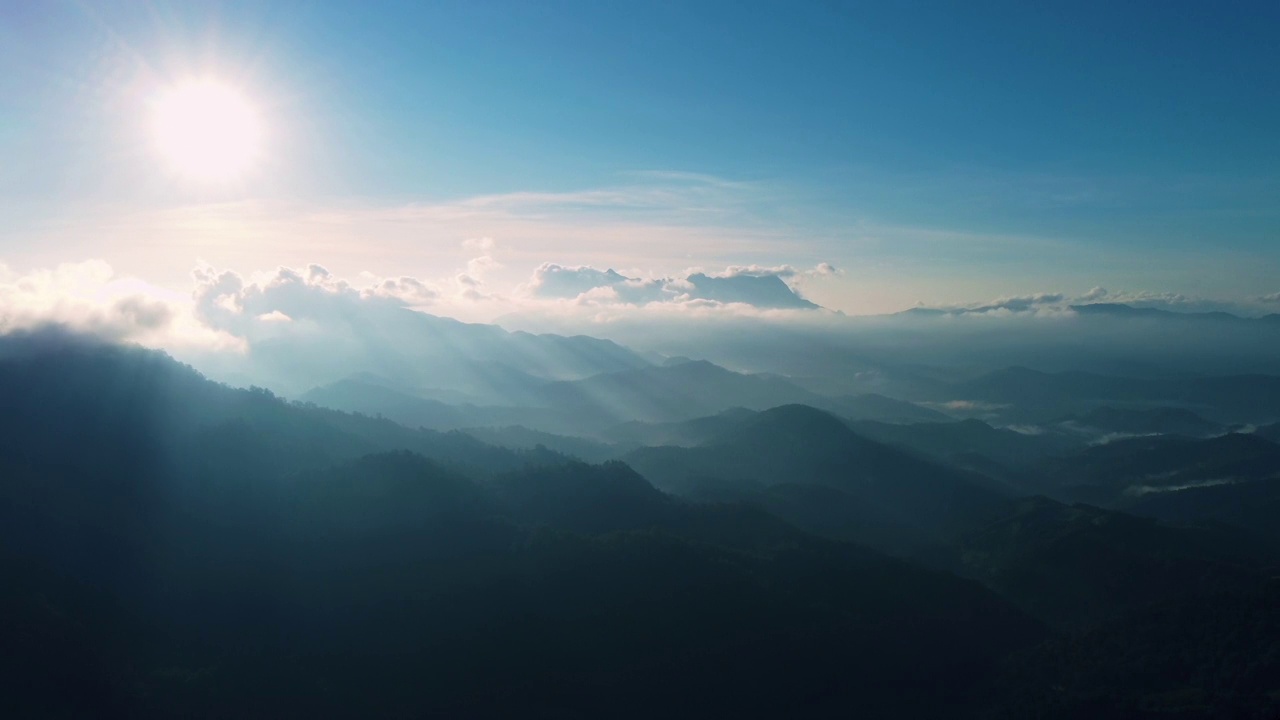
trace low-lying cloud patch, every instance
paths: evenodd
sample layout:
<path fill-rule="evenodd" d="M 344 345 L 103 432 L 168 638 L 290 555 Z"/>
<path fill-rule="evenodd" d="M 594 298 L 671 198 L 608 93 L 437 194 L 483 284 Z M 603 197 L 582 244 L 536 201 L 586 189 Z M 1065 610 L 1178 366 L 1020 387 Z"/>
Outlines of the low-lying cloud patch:
<path fill-rule="evenodd" d="M 1190 296 L 1179 293 L 1136 291 L 1113 291 L 1100 287 L 1095 287 L 1084 293 L 1075 295 L 1058 292 L 1046 292 L 998 298 L 984 303 L 947 305 L 935 307 L 919 306 L 906 312 L 919 316 L 969 316 L 1050 315 L 1071 314 L 1093 305 L 1095 311 L 1121 305 L 1140 310 L 1157 310 L 1182 314 L 1225 313 L 1248 317 L 1255 316 L 1265 312 L 1264 303 L 1280 302 L 1280 293 L 1256 298 L 1256 302 L 1241 302 L 1217 300 Z"/>

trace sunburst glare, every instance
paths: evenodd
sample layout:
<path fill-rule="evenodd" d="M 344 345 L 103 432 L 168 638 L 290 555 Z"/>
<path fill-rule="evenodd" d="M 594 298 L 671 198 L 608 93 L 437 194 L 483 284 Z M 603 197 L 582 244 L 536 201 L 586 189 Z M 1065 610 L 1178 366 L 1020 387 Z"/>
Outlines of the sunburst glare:
<path fill-rule="evenodd" d="M 263 128 L 260 114 L 242 92 L 235 88 L 214 80 L 187 81 L 170 89 L 159 97 L 155 105 L 154 124 L 155 139 L 159 152 L 175 171 L 194 179 L 210 181 L 229 180 L 243 175 L 259 157 L 262 148 Z"/>

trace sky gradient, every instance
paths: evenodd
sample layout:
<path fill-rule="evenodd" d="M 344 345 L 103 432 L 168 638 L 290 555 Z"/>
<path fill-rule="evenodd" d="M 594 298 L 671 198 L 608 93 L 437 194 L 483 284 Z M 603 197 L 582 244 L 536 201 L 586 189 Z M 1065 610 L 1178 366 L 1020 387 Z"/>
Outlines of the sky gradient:
<path fill-rule="evenodd" d="M 482 320 L 509 311 L 546 263 L 617 270 L 630 278 L 683 278 L 695 270 L 723 274 L 730 266 L 792 267 L 786 281 L 817 304 L 852 314 L 895 312 L 915 305 L 948 306 L 1043 291 L 1082 295 L 1093 288 L 1210 299 L 1265 311 L 1280 287 L 1280 65 L 1280 7 L 1272 3 L 692 3 L 360 3 L 32 3 L 0 1 L 0 259 L 10 279 L 89 260 L 106 261 L 114 275 L 180 295 L 191 293 L 191 270 L 209 266 L 249 275 L 315 263 L 354 283 L 406 276 L 431 284 L 441 312 Z M 260 162 L 235 182 L 201 183 L 174 175 L 155 156 L 148 118 L 158 92 L 194 77 L 213 77 L 240 89 L 260 110 L 267 133 Z"/>

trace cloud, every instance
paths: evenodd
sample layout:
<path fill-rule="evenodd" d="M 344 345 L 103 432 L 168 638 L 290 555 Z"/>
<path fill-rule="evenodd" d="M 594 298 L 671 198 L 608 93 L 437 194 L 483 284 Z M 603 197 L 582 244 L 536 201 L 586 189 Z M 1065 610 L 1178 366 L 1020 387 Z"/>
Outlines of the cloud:
<path fill-rule="evenodd" d="M 139 295 L 132 295 L 116 301 L 112 307 L 115 312 L 128 326 L 144 330 L 156 330 L 166 327 L 173 319 L 174 311 L 170 305 L 159 300 Z"/>
<path fill-rule="evenodd" d="M 905 314 L 919 316 L 979 316 L 996 317 L 1018 315 L 1057 315 L 1071 312 L 1070 305 L 1076 300 L 1061 293 L 1054 292 L 1001 297 L 984 303 L 971 305 L 956 305 L 933 308 L 920 306 L 910 310 Z"/>
<path fill-rule="evenodd" d="M 836 275 L 843 274 L 834 265 L 828 262 L 822 262 L 811 269 L 798 269 L 791 265 L 765 266 L 759 265 L 729 266 L 722 272 L 710 274 L 713 277 L 722 278 L 745 277 L 776 277 L 786 279 Z"/>
<path fill-rule="evenodd" d="M 1060 292 L 1046 292 L 999 298 L 985 303 L 952 305 L 933 308 L 920 306 L 907 313 L 918 315 L 942 315 L 961 316 L 984 315 L 1058 315 L 1074 313 L 1076 308 L 1087 306 L 1125 305 L 1133 308 L 1159 310 L 1178 313 L 1229 313 L 1249 318 L 1260 313 L 1259 305 L 1269 302 L 1268 298 L 1275 297 L 1274 302 L 1280 302 L 1280 295 L 1257 297 L 1254 303 L 1204 298 L 1169 292 L 1131 291 L 1111 291 L 1102 287 L 1095 287 L 1082 294 L 1072 295 Z"/>
<path fill-rule="evenodd" d="M 408 306 L 425 306 L 430 305 L 440 297 L 441 293 L 435 286 L 422 280 L 407 276 L 385 279 L 364 291 L 365 296 L 379 297 L 397 300 Z"/>
<path fill-rule="evenodd" d="M 546 298 L 572 298 L 594 289 L 625 282 L 628 278 L 611 269 L 604 271 L 584 266 L 564 266 L 552 263 L 545 263 L 536 269 L 528 286 L 529 292 L 534 296 Z"/>
<path fill-rule="evenodd" d="M 286 393 L 297 393 L 360 371 L 412 381 L 433 369 L 432 354 L 440 350 L 430 317 L 413 309 L 439 302 L 446 294 L 432 282 L 411 276 L 383 278 L 365 274 L 356 283 L 337 276 L 321 265 L 314 264 L 301 268 L 279 267 L 273 272 L 248 276 L 204 266 L 191 273 L 195 286 L 191 299 L 194 314 L 207 328 L 233 336 L 250 350 L 244 359 L 204 356 L 199 364 L 217 378 L 237 384 L 262 384 Z"/>
<path fill-rule="evenodd" d="M 673 300 L 679 293 L 678 288 L 668 287 L 671 281 L 667 279 L 646 280 L 624 276 L 612 269 L 603 271 L 587 266 L 564 266 L 553 263 L 544 263 L 535 270 L 531 279 L 524 287 L 525 292 L 533 297 L 545 299 L 576 299 L 582 297 L 588 300 L 609 301 L 638 305 Z"/>
<path fill-rule="evenodd" d="M 767 277 L 790 278 L 801 273 L 791 265 L 772 266 L 749 265 L 747 266 L 730 266 L 720 273 L 712 274 L 718 278 L 753 277 Z"/>
<path fill-rule="evenodd" d="M 614 303 L 643 306 L 655 303 L 667 303 L 702 306 L 721 304 L 741 304 L 762 309 L 815 309 L 819 306 L 801 297 L 784 279 L 813 274 L 830 274 L 837 271 L 827 262 L 810 271 L 801 271 L 789 265 L 775 266 L 731 266 L 720 272 L 711 274 L 695 269 L 685 276 L 647 279 L 626 276 L 612 269 L 601 270 L 588 266 L 567 266 L 545 262 L 535 270 L 532 279 L 521 288 L 530 297 L 546 299 L 571 299 L 595 304 Z"/>
<path fill-rule="evenodd" d="M 1061 304 L 1067 297 L 1061 293 L 1040 293 L 1032 295 L 1004 298 L 997 301 L 995 307 L 1018 311 L 1026 310 L 1043 305 L 1054 305 Z"/>
<path fill-rule="evenodd" d="M 390 309 L 429 304 L 441 294 L 428 282 L 408 276 L 384 279 L 375 278 L 367 287 L 357 288 L 347 281 L 336 277 L 321 265 L 312 264 L 301 270 L 281 266 L 273 273 L 248 282 L 234 271 L 218 271 L 207 266 L 196 269 L 192 275 L 195 285 L 193 297 L 196 316 L 210 327 L 251 339 L 265 324 L 276 327 L 286 318 L 294 323 L 303 322 L 352 324 L 360 321 L 359 307 Z"/>
<path fill-rule="evenodd" d="M 492 271 L 503 266 L 493 257 L 497 246 L 493 239 L 488 237 L 478 237 L 464 240 L 462 245 L 464 249 L 480 253 L 466 261 L 465 270 L 457 274 L 454 279 L 457 290 L 457 297 L 466 301 L 480 302 L 492 299 L 490 294 L 484 290 L 487 275 Z"/>
<path fill-rule="evenodd" d="M 152 347 L 239 349 L 239 343 L 233 337 L 207 328 L 193 315 L 191 306 L 180 295 L 157 288 L 135 278 L 118 276 L 109 264 L 101 260 L 88 260 L 20 274 L 0 264 L 0 332 L 27 330 L 49 325 L 57 325 L 114 342 L 134 342 Z"/>
<path fill-rule="evenodd" d="M 1261 296 L 1258 299 L 1261 303 L 1272 304 L 1280 303 L 1280 292 L 1270 294 Z"/>
<path fill-rule="evenodd" d="M 1000 412 L 1011 407 L 1007 404 L 970 400 L 958 399 L 947 401 L 920 401 L 920 405 L 946 413 L 953 416 L 962 417 L 976 417 L 990 419 L 998 417 Z"/>
<path fill-rule="evenodd" d="M 931 407 L 935 407 L 942 410 L 961 412 L 991 412 L 1011 407 L 1006 404 L 992 403 L 980 401 L 966 400 L 952 400 L 950 401 L 935 403 L 921 403 Z"/>
<path fill-rule="evenodd" d="M 1129 291 L 1111 292 L 1102 288 L 1095 288 L 1084 295 L 1073 299 L 1071 303 L 1079 305 L 1094 303 L 1123 304 L 1138 308 L 1165 310 L 1173 312 L 1196 313 L 1225 312 L 1247 317 L 1257 314 L 1259 309 L 1255 303 L 1201 297 L 1171 292 Z M 1266 297 L 1257 299 L 1265 304 Z"/>

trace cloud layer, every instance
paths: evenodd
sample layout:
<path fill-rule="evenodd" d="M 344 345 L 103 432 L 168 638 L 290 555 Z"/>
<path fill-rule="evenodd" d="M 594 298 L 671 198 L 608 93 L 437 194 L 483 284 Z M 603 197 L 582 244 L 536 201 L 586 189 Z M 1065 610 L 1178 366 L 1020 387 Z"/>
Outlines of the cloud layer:
<path fill-rule="evenodd" d="M 812 376 L 853 377 L 850 371 L 879 364 L 961 364 L 976 367 L 1021 364 L 1050 367 L 1131 367 L 1137 362 L 1209 372 L 1216 368 L 1270 372 L 1271 344 L 1280 325 L 1269 321 L 1202 322 L 1193 333 L 1184 322 L 1160 322 L 1160 317 L 1126 310 L 1118 305 L 1177 311 L 1236 309 L 1236 305 L 1171 294 L 1116 292 L 1098 288 L 1079 294 L 1034 292 L 956 308 L 922 309 L 894 316 L 852 317 L 818 309 L 795 290 L 809 278 L 836 272 L 832 267 L 732 266 L 716 272 L 695 268 L 682 277 L 644 276 L 638 272 L 543 263 L 526 284 L 506 293 L 489 286 L 486 275 L 501 248 L 481 239 L 468 245 L 474 260 L 438 277 L 359 275 L 348 280 L 317 264 L 248 275 L 208 266 L 195 269 L 190 293 L 173 292 L 115 272 L 99 260 L 19 274 L 0 266 L 0 332 L 57 324 L 108 339 L 162 348 L 216 378 L 236 384 L 259 384 L 294 393 L 359 372 L 409 379 L 423 387 L 464 387 L 484 374 L 496 387 L 522 373 L 545 378 L 577 361 L 569 349 L 528 348 L 519 352 L 489 344 L 504 329 L 458 322 L 459 309 L 482 308 L 506 330 L 604 337 L 641 351 L 706 358 L 737 369 Z M 1268 310 L 1259 298 L 1252 307 L 1256 316 Z"/>

